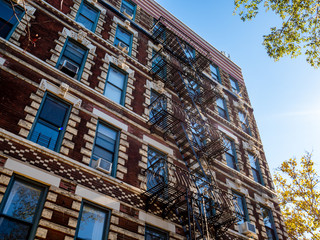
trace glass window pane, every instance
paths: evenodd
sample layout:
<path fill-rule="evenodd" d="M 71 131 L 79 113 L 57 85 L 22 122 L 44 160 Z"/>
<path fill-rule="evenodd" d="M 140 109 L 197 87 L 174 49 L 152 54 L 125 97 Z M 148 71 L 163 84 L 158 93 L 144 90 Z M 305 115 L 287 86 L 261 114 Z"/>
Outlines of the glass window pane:
<path fill-rule="evenodd" d="M 3 214 L 10 216 L 17 219 L 32 223 L 40 198 L 42 189 L 40 187 L 32 186 L 23 182 L 16 180 L 12 187 L 5 206 L 3 212 Z"/>
<path fill-rule="evenodd" d="M 74 62 L 80 67 L 82 64 L 86 51 L 85 49 L 70 41 L 68 41 L 64 51 L 63 55 L 69 59 L 70 59 Z"/>
<path fill-rule="evenodd" d="M 84 3 L 81 10 L 81 13 L 89 19 L 93 21 L 96 19 L 98 13 L 99 12 L 87 4 L 85 3 Z"/>
<path fill-rule="evenodd" d="M 121 104 L 122 96 L 122 90 L 119 89 L 112 85 L 113 84 L 107 83 L 104 95 L 111 100 L 117 103 Z"/>
<path fill-rule="evenodd" d="M 93 159 L 98 160 L 100 158 L 102 158 L 110 162 L 113 162 L 114 154 L 113 150 L 112 152 L 108 151 L 104 148 L 96 145 L 94 148 L 93 153 Z"/>
<path fill-rule="evenodd" d="M 107 217 L 107 213 L 99 209 L 86 205 L 84 205 L 82 211 L 80 224 L 78 232 L 77 239 L 96 240 L 101 240 L 106 230 L 105 227 L 105 222 Z"/>
<path fill-rule="evenodd" d="M 168 238 L 168 236 L 166 232 L 162 231 L 159 229 L 157 229 L 153 227 L 152 228 L 150 227 L 146 227 L 145 235 L 145 239 L 148 240 L 167 240 Z"/>
<path fill-rule="evenodd" d="M 132 34 L 129 33 L 125 30 L 120 27 L 118 27 L 116 35 L 116 39 L 117 38 L 128 46 L 130 45 L 131 41 Z"/>
<path fill-rule="evenodd" d="M 53 128 L 43 124 L 41 122 L 37 122 L 35 127 L 30 138 L 30 140 L 40 145 L 48 148 L 54 151 L 56 144 L 59 134 L 59 130 L 56 128 L 57 129 L 53 129 Z"/>
<path fill-rule="evenodd" d="M 116 141 L 107 136 L 100 133 L 97 133 L 96 142 L 96 144 L 104 148 L 105 149 L 106 149 L 113 152 L 115 147 L 115 143 Z"/>
<path fill-rule="evenodd" d="M 17 17 L 20 19 L 21 19 L 23 11 L 22 11 L 20 7 L 16 6 L 14 7 L 15 11 L 13 11 L 12 6 L 9 2 L 5 1 L 1 0 L 3 1 L 0 1 L 0 36 L 4 38 L 6 38 L 11 31 L 15 24 L 18 22 Z M 16 17 L 15 15 L 16 13 Z"/>
<path fill-rule="evenodd" d="M 41 112 L 39 116 L 39 118 L 57 127 L 58 128 L 62 126 L 63 126 L 64 120 L 68 111 L 69 106 L 50 98 L 51 97 L 47 97 L 42 107 Z"/>
<path fill-rule="evenodd" d="M 119 11 L 124 12 L 125 9 L 126 13 L 132 16 L 134 15 L 135 7 L 136 6 L 132 3 L 124 0 L 122 2 L 121 10 Z"/>
<path fill-rule="evenodd" d="M 126 76 L 126 75 L 119 71 L 113 68 L 110 68 L 109 72 L 108 79 L 107 81 L 111 83 L 117 87 L 121 89 L 123 89 Z"/>
<path fill-rule="evenodd" d="M 77 19 L 77 22 L 82 24 L 88 29 L 92 30 L 94 23 L 95 22 L 93 22 L 89 19 L 82 15 L 79 15 Z"/>
<path fill-rule="evenodd" d="M 9 240 L 10 239 L 27 240 L 29 235 L 29 232 L 31 228 L 31 224 L 24 223 L 15 221 L 14 220 L 2 217 L 0 217 L 0 239 L 5 239 Z"/>
<path fill-rule="evenodd" d="M 234 162 L 234 157 L 233 156 L 228 154 L 227 152 L 226 155 L 226 161 L 228 166 L 234 169 L 236 169 L 235 160 Z"/>

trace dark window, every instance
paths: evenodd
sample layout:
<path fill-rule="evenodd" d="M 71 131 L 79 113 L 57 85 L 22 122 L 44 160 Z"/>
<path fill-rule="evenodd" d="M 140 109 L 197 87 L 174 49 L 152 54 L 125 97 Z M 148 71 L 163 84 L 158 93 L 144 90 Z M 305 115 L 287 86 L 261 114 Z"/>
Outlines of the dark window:
<path fill-rule="evenodd" d="M 154 122 L 160 118 L 162 117 L 162 110 L 166 110 L 167 108 L 167 99 L 164 97 L 160 96 L 160 94 L 152 89 L 151 88 L 150 103 L 152 106 L 149 113 L 149 118 L 154 120 L 151 122 Z"/>
<path fill-rule="evenodd" d="M 131 2 L 126 0 L 122 0 L 122 3 L 120 11 L 130 18 L 133 19 L 134 19 L 136 10 L 136 6 L 135 4 Z"/>
<path fill-rule="evenodd" d="M 248 120 L 247 114 L 244 114 L 244 113 L 240 111 L 238 114 L 240 122 L 241 127 L 244 132 L 250 135 L 251 135 L 251 132 Z"/>
<path fill-rule="evenodd" d="M 188 59 L 192 59 L 195 58 L 195 52 L 194 48 L 187 44 L 185 44 L 185 46 L 184 50 L 185 54 Z"/>
<path fill-rule="evenodd" d="M 17 239 L 21 240 L 34 239 L 34 236 L 41 211 L 43 203 L 45 188 L 36 184 L 16 178 L 13 178 L 6 192 L 0 208 L 0 239 Z"/>
<path fill-rule="evenodd" d="M 90 4 L 84 1 L 83 1 L 78 12 L 78 14 L 76 20 L 78 22 L 82 24 L 88 29 L 92 31 L 94 31 L 96 27 L 100 13 L 100 11 L 98 10 Z"/>
<path fill-rule="evenodd" d="M 0 0 L 0 37 L 7 39 L 9 38 L 17 25 L 19 21 L 22 17 L 24 13 L 23 9 L 12 1 L 9 2 L 5 0 Z"/>
<path fill-rule="evenodd" d="M 160 229 L 150 226 L 146 226 L 145 235 L 145 240 L 168 240 L 168 233 Z"/>
<path fill-rule="evenodd" d="M 167 73 L 167 64 L 164 57 L 159 53 L 157 53 L 154 49 L 152 52 L 152 69 L 153 73 L 156 73 L 160 78 L 165 79 L 166 79 Z"/>
<path fill-rule="evenodd" d="M 265 207 L 261 207 L 261 212 L 263 219 L 267 234 L 268 240 L 277 240 L 276 234 L 275 227 L 273 219 L 271 210 Z"/>
<path fill-rule="evenodd" d="M 131 51 L 132 37 L 132 33 L 129 32 L 123 28 L 119 26 L 118 27 L 116 31 L 116 35 L 115 38 L 114 45 L 117 46 L 121 49 L 122 49 L 130 55 Z"/>
<path fill-rule="evenodd" d="M 159 40 L 160 42 L 164 42 L 166 39 L 166 29 L 164 25 L 156 19 L 154 17 L 153 21 L 153 25 L 154 23 L 152 31 L 153 36 Z"/>
<path fill-rule="evenodd" d="M 109 68 L 108 75 L 106 83 L 104 95 L 111 100 L 115 102 L 120 104 L 124 104 L 126 89 L 126 83 L 127 75 L 115 68 L 111 66 Z"/>
<path fill-rule="evenodd" d="M 103 240 L 107 239 L 108 227 L 109 223 L 110 211 L 105 209 L 100 208 L 92 205 L 91 204 L 83 203 L 81 209 L 78 223 L 76 236 L 76 240 Z"/>
<path fill-rule="evenodd" d="M 227 108 L 226 105 L 225 100 L 221 98 L 219 98 L 216 100 L 217 104 L 218 112 L 221 117 L 227 120 L 229 119 L 228 114 Z"/>
<path fill-rule="evenodd" d="M 248 155 L 251 167 L 254 180 L 259 183 L 262 184 L 262 178 L 260 168 L 258 161 L 258 159 L 253 155 L 249 153 Z"/>
<path fill-rule="evenodd" d="M 230 139 L 225 137 L 224 140 L 224 144 L 227 149 L 227 151 L 225 153 L 227 164 L 230 167 L 234 169 L 238 170 L 237 163 L 235 147 L 234 141 L 230 140 Z"/>
<path fill-rule="evenodd" d="M 70 76 L 75 78 L 79 80 L 83 69 L 88 51 L 85 47 L 78 43 L 69 39 L 67 39 L 61 56 L 58 62 L 57 67 L 58 68 L 63 72 Z"/>
<path fill-rule="evenodd" d="M 148 157 L 147 168 L 151 171 L 148 171 L 147 176 L 147 189 L 149 190 L 161 183 L 163 183 L 167 181 L 167 169 L 166 160 L 167 158 L 165 154 L 149 146 L 148 151 Z"/>
<path fill-rule="evenodd" d="M 59 151 L 60 146 L 62 138 L 64 134 L 65 129 L 70 110 L 70 105 L 65 103 L 50 95 L 46 95 L 46 96 L 42 102 L 41 106 L 31 132 L 28 138 L 32 141 L 48 148 L 55 151 Z"/>
<path fill-rule="evenodd" d="M 115 165 L 115 161 L 118 148 L 119 131 L 104 124 L 98 123 L 96 132 L 95 143 L 93 149 L 91 164 L 91 167 L 105 172 L 109 174 L 113 174 L 112 171 L 115 172 L 116 167 Z"/>
<path fill-rule="evenodd" d="M 241 97 L 239 86 L 237 81 L 231 78 L 229 78 L 231 86 L 232 92 L 233 92 L 240 95 Z"/>
<path fill-rule="evenodd" d="M 245 198 L 244 196 L 239 194 L 235 192 L 233 192 L 234 200 L 235 203 L 239 208 L 236 209 L 237 216 L 239 221 L 238 224 L 240 224 L 247 221 L 248 219 L 247 209 L 246 205 Z"/>
<path fill-rule="evenodd" d="M 210 69 L 211 77 L 216 81 L 220 83 L 221 83 L 219 72 L 219 71 L 218 67 L 211 65 L 210 64 Z"/>

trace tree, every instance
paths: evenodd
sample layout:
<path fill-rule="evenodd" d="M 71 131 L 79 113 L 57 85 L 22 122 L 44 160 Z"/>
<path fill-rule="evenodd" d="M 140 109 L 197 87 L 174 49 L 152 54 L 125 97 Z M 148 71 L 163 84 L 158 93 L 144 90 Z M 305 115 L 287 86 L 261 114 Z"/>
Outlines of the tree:
<path fill-rule="evenodd" d="M 309 239 L 316 240 L 320 240 L 320 195 L 319 186 L 320 178 L 314 167 L 314 163 L 312 160 L 312 154 L 306 153 L 300 160 L 299 167 L 296 158 L 293 158 L 283 162 L 274 176 L 275 185 L 280 204 L 280 206 L 288 233 L 291 240 L 304 240 Z"/>
<path fill-rule="evenodd" d="M 234 0 L 235 8 L 235 13 L 238 13 L 243 21 L 253 19 L 258 13 L 260 8 L 265 8 L 266 11 L 270 10 L 280 17 L 282 21 L 281 27 L 272 27 L 269 34 L 264 36 L 263 44 L 266 48 L 268 55 L 278 61 L 282 57 L 287 55 L 292 58 L 301 55 L 302 48 L 304 49 L 304 53 L 307 57 L 307 60 L 313 67 L 318 68 L 320 65 L 320 2 L 319 0 Z"/>

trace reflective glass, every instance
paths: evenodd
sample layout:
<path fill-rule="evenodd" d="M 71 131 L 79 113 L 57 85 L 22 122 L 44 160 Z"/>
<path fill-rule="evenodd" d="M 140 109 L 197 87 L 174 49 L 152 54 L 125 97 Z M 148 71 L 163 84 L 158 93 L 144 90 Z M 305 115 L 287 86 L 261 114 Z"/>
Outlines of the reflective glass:
<path fill-rule="evenodd" d="M 11 4 L 11 3 L 8 2 L 4 0 L 0 0 L 0 37 L 7 38 L 12 29 L 18 22 L 17 18 L 17 16 L 20 20 L 23 14 L 23 10 L 20 7 L 15 4 L 14 5 L 14 11 Z"/>

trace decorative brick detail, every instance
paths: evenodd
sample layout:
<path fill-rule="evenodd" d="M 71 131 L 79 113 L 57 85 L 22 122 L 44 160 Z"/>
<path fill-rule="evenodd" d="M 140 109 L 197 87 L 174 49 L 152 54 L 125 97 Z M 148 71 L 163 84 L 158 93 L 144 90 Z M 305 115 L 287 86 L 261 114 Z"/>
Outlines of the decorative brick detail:
<path fill-rule="evenodd" d="M 87 122 L 88 132 L 89 133 L 84 135 L 84 139 L 86 142 L 85 146 L 81 148 L 81 153 L 83 154 L 82 161 L 84 163 L 88 165 L 90 164 L 90 161 L 93 148 L 95 134 L 97 126 L 98 121 L 97 121 L 98 119 L 94 117 L 91 117 L 90 122 Z M 94 135 L 91 134 L 93 133 Z"/>
<path fill-rule="evenodd" d="M 7 160 L 7 158 L 0 156 L 0 167 L 3 167 Z"/>
<path fill-rule="evenodd" d="M 72 193 L 75 193 L 75 190 L 77 185 L 69 181 L 62 179 L 61 178 L 60 184 L 59 188 L 60 186 L 60 188 Z"/>
<path fill-rule="evenodd" d="M 13 173 L 13 171 L 5 169 L 1 167 L 0 168 L 0 204 L 1 202 L 8 185 L 10 181 L 10 179 Z"/>
<path fill-rule="evenodd" d="M 139 211 L 135 209 L 125 205 L 121 204 L 120 205 L 120 212 L 126 213 L 127 214 L 135 218 L 139 218 Z"/>

